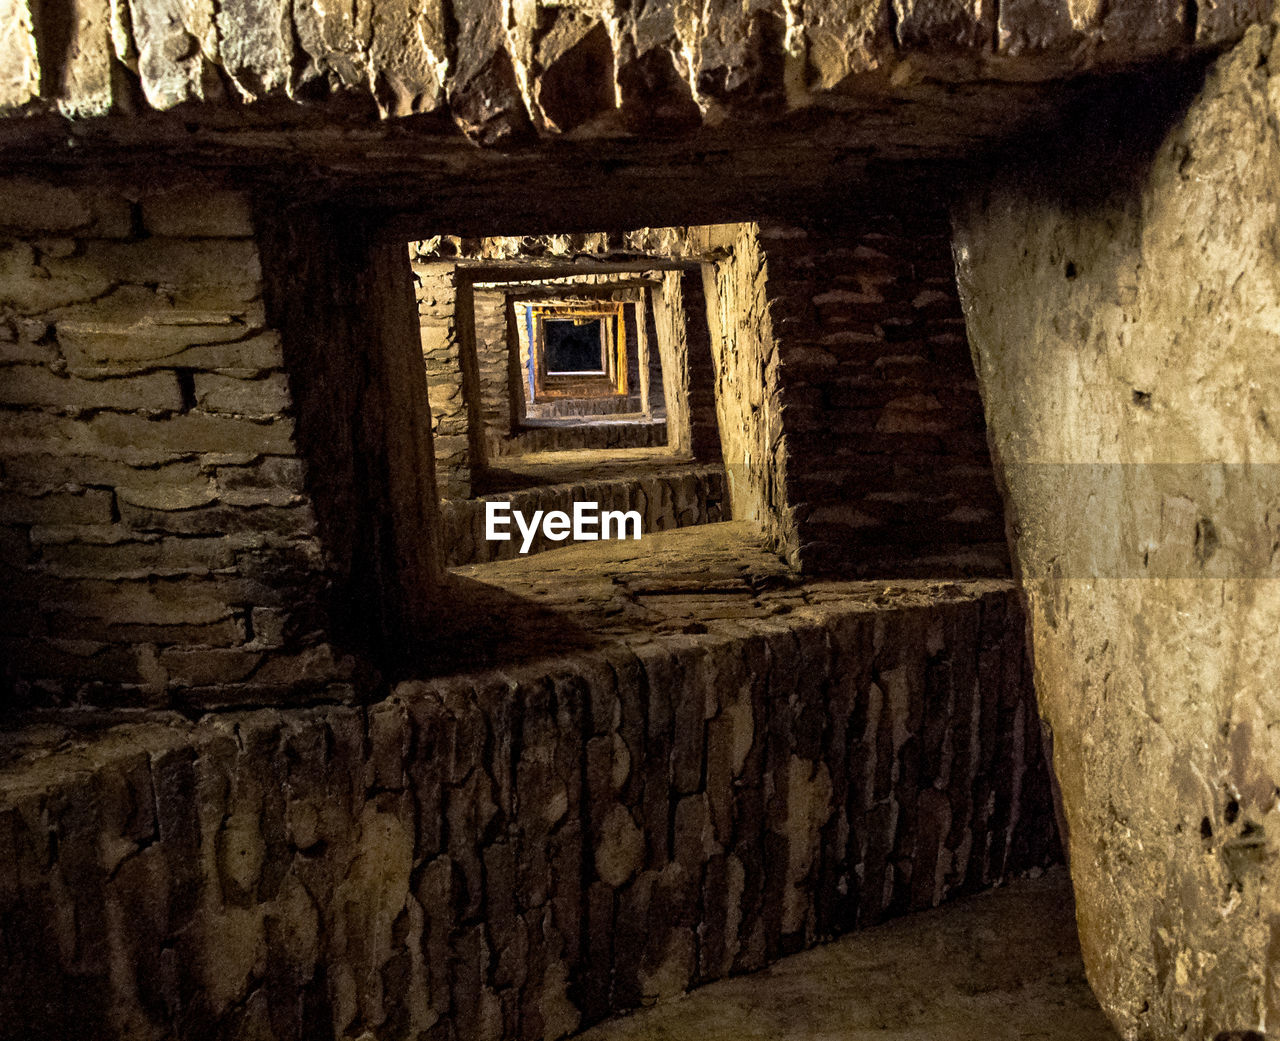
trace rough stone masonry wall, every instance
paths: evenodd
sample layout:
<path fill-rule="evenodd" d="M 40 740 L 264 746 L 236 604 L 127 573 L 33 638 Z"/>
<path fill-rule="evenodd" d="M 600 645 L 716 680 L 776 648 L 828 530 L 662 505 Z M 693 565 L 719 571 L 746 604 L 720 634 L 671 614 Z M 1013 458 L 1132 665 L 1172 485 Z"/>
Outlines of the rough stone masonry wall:
<path fill-rule="evenodd" d="M 365 709 L 339 706 L 215 714 L 199 722 L 119 727 L 0 768 L 0 1024 L 23 1038 L 273 1038 L 277 1040 L 558 1038 L 589 1022 L 733 972 L 748 971 L 836 932 L 998 881 L 1054 857 L 1056 845 L 1015 596 L 1008 588 L 957 594 L 917 608 L 835 604 L 822 612 L 746 621 L 733 639 L 687 636 L 505 672 L 402 684 L 391 698 Z M 67 735 L 45 732 L 34 739 L 44 752 Z"/>
<path fill-rule="evenodd" d="M 467 499 L 471 493 L 472 473 L 469 396 L 463 389 L 468 377 L 464 367 L 457 315 L 459 297 L 456 264 L 446 263 L 414 264 L 423 354 L 426 370 L 438 488 L 442 499 Z M 461 295 L 464 300 L 471 296 L 465 291 Z"/>
<path fill-rule="evenodd" d="M 179 191 L 132 200 L 110 192 L 7 179 L 0 186 L 0 565 L 0 629 L 5 669 L 17 695 L 0 713 L 27 706 L 203 704 L 338 691 L 347 678 L 319 631 L 323 556 L 298 450 L 281 342 L 264 315 L 259 257 L 245 198 L 235 194 Z"/>
<path fill-rule="evenodd" d="M 0 613 L 5 669 L 17 695 L 2 711 L 33 707 L 200 707 L 349 696 L 392 656 L 412 647 L 432 609 L 428 600 L 439 567 L 429 446 L 422 428 L 427 409 L 408 268 L 402 255 L 325 213 L 253 220 L 245 196 L 198 187 L 129 198 L 115 192 L 12 180 L 0 184 L 0 223 L 5 239 L 0 287 L 0 561 L 5 591 Z"/>
<path fill-rule="evenodd" d="M 1280 1033 L 1280 673 L 1274 648 L 1280 613 L 1276 547 L 1280 497 L 1280 325 L 1280 104 L 1276 25 L 1256 29 L 1212 68 L 1197 97 L 1171 121 L 1157 122 L 1159 109 L 1126 96 L 1118 103 L 1114 138 L 1098 135 L 1098 122 L 1065 130 L 1041 168 L 1009 161 L 991 189 L 977 192 L 956 213 L 956 256 L 972 344 L 1008 506 L 1017 564 L 1028 599 L 1038 697 L 1053 731 L 1056 769 L 1070 832 L 1071 864 L 1086 968 L 1103 1006 L 1126 1038 L 1263 1038 Z"/>
<path fill-rule="evenodd" d="M 723 227 L 732 248 L 714 264 L 712 279 L 704 278 L 704 297 L 715 301 L 708 311 L 712 359 L 715 371 L 715 405 L 734 518 L 758 520 L 772 545 L 793 564 L 797 563 L 793 517 L 784 499 L 785 449 L 781 438 L 777 383 L 777 353 L 766 295 L 767 270 L 761 250 L 759 225 L 743 224 Z"/>
<path fill-rule="evenodd" d="M 755 382 L 775 391 L 748 391 L 754 395 L 777 394 L 749 420 L 775 431 L 767 440 L 772 474 L 785 486 L 765 493 L 781 516 L 784 542 L 805 571 L 862 575 L 1005 574 L 1008 568 L 1002 509 L 994 480 L 981 404 L 956 293 L 946 212 L 923 204 L 915 210 L 853 212 L 786 225 L 762 224 L 760 242 L 767 268 L 766 290 L 776 351 L 776 374 L 764 356 Z M 759 308 L 745 295 L 738 311 L 746 315 Z"/>
<path fill-rule="evenodd" d="M 224 8 L 214 2 L 194 2 L 175 15 L 140 2 L 119 18 L 108 7 L 80 4 L 55 16 L 33 0 L 21 0 L 6 10 L 11 27 L 0 40 L 0 60 L 9 72 L 0 86 L 0 112 L 84 116 L 169 110 L 279 105 L 285 98 L 345 116 L 448 116 L 474 140 L 495 145 L 534 133 L 607 135 L 662 126 L 667 130 L 720 122 L 727 113 L 839 103 L 914 86 L 922 68 L 941 82 L 924 96 L 934 101 L 951 83 L 1009 78 L 1030 80 L 1209 45 L 1233 37 L 1266 6 L 1255 0 L 1126 0 L 1076 7 L 1021 0 L 996 5 L 943 3 L 938 0 L 869 0 L 795 8 L 781 0 L 691 5 L 662 0 L 634 8 L 587 0 L 570 5 L 533 0 L 513 12 L 499 4 L 462 4 L 457 12 L 440 0 L 409 8 L 395 0 L 378 0 L 357 18 L 345 4 L 294 5 L 281 0 Z"/>
<path fill-rule="evenodd" d="M 512 362 L 510 347 L 507 294 L 506 289 L 475 289 L 474 294 L 474 341 L 478 375 L 478 407 L 487 459 L 504 453 L 504 442 L 511 440 L 515 431 L 516 408 L 511 396 Z"/>

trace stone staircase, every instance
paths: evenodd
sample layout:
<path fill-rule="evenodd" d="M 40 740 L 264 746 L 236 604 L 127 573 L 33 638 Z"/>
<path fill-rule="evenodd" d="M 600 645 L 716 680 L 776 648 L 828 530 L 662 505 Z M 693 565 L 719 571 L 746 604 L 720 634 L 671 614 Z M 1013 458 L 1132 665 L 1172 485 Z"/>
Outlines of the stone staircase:
<path fill-rule="evenodd" d="M 561 511 L 572 516 L 574 504 L 595 502 L 601 510 L 639 513 L 642 533 L 648 534 L 729 520 L 728 491 L 724 465 L 698 462 L 652 449 L 602 453 L 588 451 L 543 453 L 501 461 L 501 469 L 491 468 L 476 481 L 481 494 L 471 499 L 443 500 L 440 507 L 447 566 L 452 567 L 518 557 L 523 543 L 514 524 L 509 526 L 514 538 L 508 541 L 489 541 L 485 534 L 487 504 L 501 501 L 530 519 L 536 511 Z M 571 545 L 573 540 L 552 541 L 539 533 L 527 550 L 536 553 Z"/>

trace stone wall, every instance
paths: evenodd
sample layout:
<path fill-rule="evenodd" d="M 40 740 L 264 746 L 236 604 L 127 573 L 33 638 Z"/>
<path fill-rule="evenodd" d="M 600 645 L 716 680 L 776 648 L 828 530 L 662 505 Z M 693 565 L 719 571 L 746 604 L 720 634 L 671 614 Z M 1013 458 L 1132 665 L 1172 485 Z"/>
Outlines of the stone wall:
<path fill-rule="evenodd" d="M 789 224 L 762 223 L 760 243 L 768 266 L 750 264 L 746 276 L 765 277 L 777 362 L 761 356 L 746 383 L 753 407 L 769 419 L 749 419 L 773 432 L 755 452 L 769 451 L 773 477 L 785 486 L 762 493 L 766 503 L 785 501 L 781 531 L 784 544 L 805 571 L 876 575 L 1004 574 L 1008 567 L 1002 509 L 994 481 L 981 404 L 956 293 L 946 212 L 923 201 L 915 209 L 851 209 L 839 215 Z M 741 294 L 744 319 L 760 307 Z"/>
<path fill-rule="evenodd" d="M 704 295 L 716 303 L 708 311 L 716 385 L 715 403 L 734 518 L 758 520 L 770 541 L 791 564 L 797 563 L 793 520 L 784 499 L 785 452 L 781 439 L 777 376 L 777 353 L 766 292 L 767 272 L 760 245 L 758 224 L 742 224 L 726 230 L 731 247 L 713 266 L 714 295 L 704 273 Z"/>
<path fill-rule="evenodd" d="M 1016 600 L 1008 586 L 981 592 L 956 590 L 916 609 L 843 605 L 742 623 L 734 638 L 675 636 L 630 650 L 581 654 L 505 672 L 401 684 L 390 698 L 364 709 L 338 706 L 218 714 L 201 720 L 120 726 L 89 737 L 50 729 L 16 737 L 18 757 L 0 769 L 0 1023 L 24 1038 L 324 1038 L 555 1039 L 600 1018 L 772 960 L 839 931 L 990 884 L 1052 859 L 1056 848 Z"/>
<path fill-rule="evenodd" d="M 716 417 L 717 386 L 709 339 L 709 322 L 716 320 L 703 297 L 700 270 L 664 271 L 661 285 L 654 288 L 651 295 L 655 328 L 656 349 L 664 375 L 663 389 L 666 411 L 667 443 L 677 452 L 702 460 L 717 460 L 722 452 Z"/>
<path fill-rule="evenodd" d="M 0 190 L 5 265 L 0 288 L 0 550 L 6 593 L 0 614 L 6 674 L 16 693 L 2 711 L 44 706 L 189 707 L 347 696 L 432 613 L 427 599 L 439 567 L 435 533 L 426 518 L 435 490 L 417 483 L 430 450 L 419 424 L 427 414 L 421 370 L 395 370 L 413 314 L 407 263 L 328 216 L 297 215 L 271 232 L 253 221 L 245 196 L 196 188 L 135 196 L 10 180 Z"/>
<path fill-rule="evenodd" d="M 264 314 L 260 260 L 246 198 L 234 194 L 178 191 L 132 199 L 105 191 L 73 190 L 11 179 L 0 186 L 4 268 L 0 289 L 0 514 L 4 595 L 0 610 L 6 670 L 18 693 L 0 712 L 27 705 L 132 705 L 201 704 L 304 693 L 344 682 L 344 671 L 316 629 L 327 575 L 299 450 L 281 341 Z"/>
<path fill-rule="evenodd" d="M 459 295 L 455 264 L 413 264 L 419 309 L 422 349 L 426 370 L 438 488 L 443 499 L 466 498 L 471 494 L 472 471 L 471 430 L 472 395 L 463 390 L 470 374 L 463 357 L 457 318 Z M 469 296 L 464 288 L 463 297 Z"/>
<path fill-rule="evenodd" d="M 511 380 L 519 375 L 518 364 L 513 364 L 509 339 L 512 333 L 506 289 L 475 289 L 474 294 L 474 342 L 478 376 L 478 415 L 484 438 L 486 459 L 502 454 L 501 442 L 512 437 L 516 430 L 518 407 L 512 396 Z"/>
<path fill-rule="evenodd" d="M 1006 158 L 1000 176 L 956 210 L 956 254 L 968 323 L 1029 613 L 1039 702 L 1053 730 L 1055 760 L 1070 834 L 1071 862 L 1086 968 L 1104 1008 L 1126 1038 L 1260 1038 L 1280 1031 L 1280 680 L 1273 648 L 1280 615 L 1276 567 L 1280 393 L 1280 248 L 1280 182 L 1275 25 L 1254 30 L 1212 69 L 1190 107 L 1177 111 L 1126 95 L 1109 121 L 1083 120 L 1054 129 L 1057 146 L 1034 142 L 1040 162 Z"/>

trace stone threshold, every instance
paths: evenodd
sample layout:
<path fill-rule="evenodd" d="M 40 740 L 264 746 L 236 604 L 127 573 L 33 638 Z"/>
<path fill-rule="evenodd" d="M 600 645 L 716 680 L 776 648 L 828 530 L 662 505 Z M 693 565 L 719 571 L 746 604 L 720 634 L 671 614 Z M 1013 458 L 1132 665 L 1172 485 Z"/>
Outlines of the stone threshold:
<path fill-rule="evenodd" d="M 500 490 L 468 500 L 443 500 L 441 507 L 446 566 L 453 567 L 520 557 L 523 541 L 513 520 L 507 527 L 513 537 L 508 541 L 489 541 L 485 534 L 487 503 L 502 501 L 531 520 L 536 511 L 573 513 L 575 503 L 597 503 L 599 510 L 634 511 L 641 516 L 641 531 L 651 534 L 688 526 L 722 521 L 727 513 L 728 489 L 723 465 L 653 461 L 629 470 L 596 467 L 573 473 L 572 467 L 547 466 L 548 475 L 569 479 L 551 483 Z M 524 467 L 517 473 L 507 471 L 490 481 L 513 484 L 538 478 L 538 468 Z M 567 547 L 565 541 L 553 541 L 539 534 L 527 548 L 530 554 Z"/>

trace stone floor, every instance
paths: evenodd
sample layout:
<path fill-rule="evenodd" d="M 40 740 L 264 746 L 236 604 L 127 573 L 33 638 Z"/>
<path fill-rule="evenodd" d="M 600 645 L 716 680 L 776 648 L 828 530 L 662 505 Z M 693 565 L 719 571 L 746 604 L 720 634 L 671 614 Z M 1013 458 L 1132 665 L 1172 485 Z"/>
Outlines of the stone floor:
<path fill-rule="evenodd" d="M 1064 868 L 1055 868 L 1046 874 L 852 934 L 824 946 L 783 959 L 764 971 L 708 985 L 683 999 L 603 1024 L 579 1036 L 579 1041 L 904 1041 L 1118 1041 L 1085 982 L 1076 936 L 1070 885 Z"/>
<path fill-rule="evenodd" d="M 619 643 L 631 646 L 709 634 L 733 640 L 768 630 L 785 615 L 792 621 L 810 616 L 819 621 L 834 611 L 874 612 L 917 607 L 923 609 L 1009 591 L 1010 579 L 822 581 L 802 578 L 770 551 L 753 522 L 730 521 L 647 534 L 641 540 L 583 543 L 534 555 L 457 568 L 451 573 L 453 616 L 447 640 L 428 648 L 422 662 L 435 674 L 505 665 Z"/>

